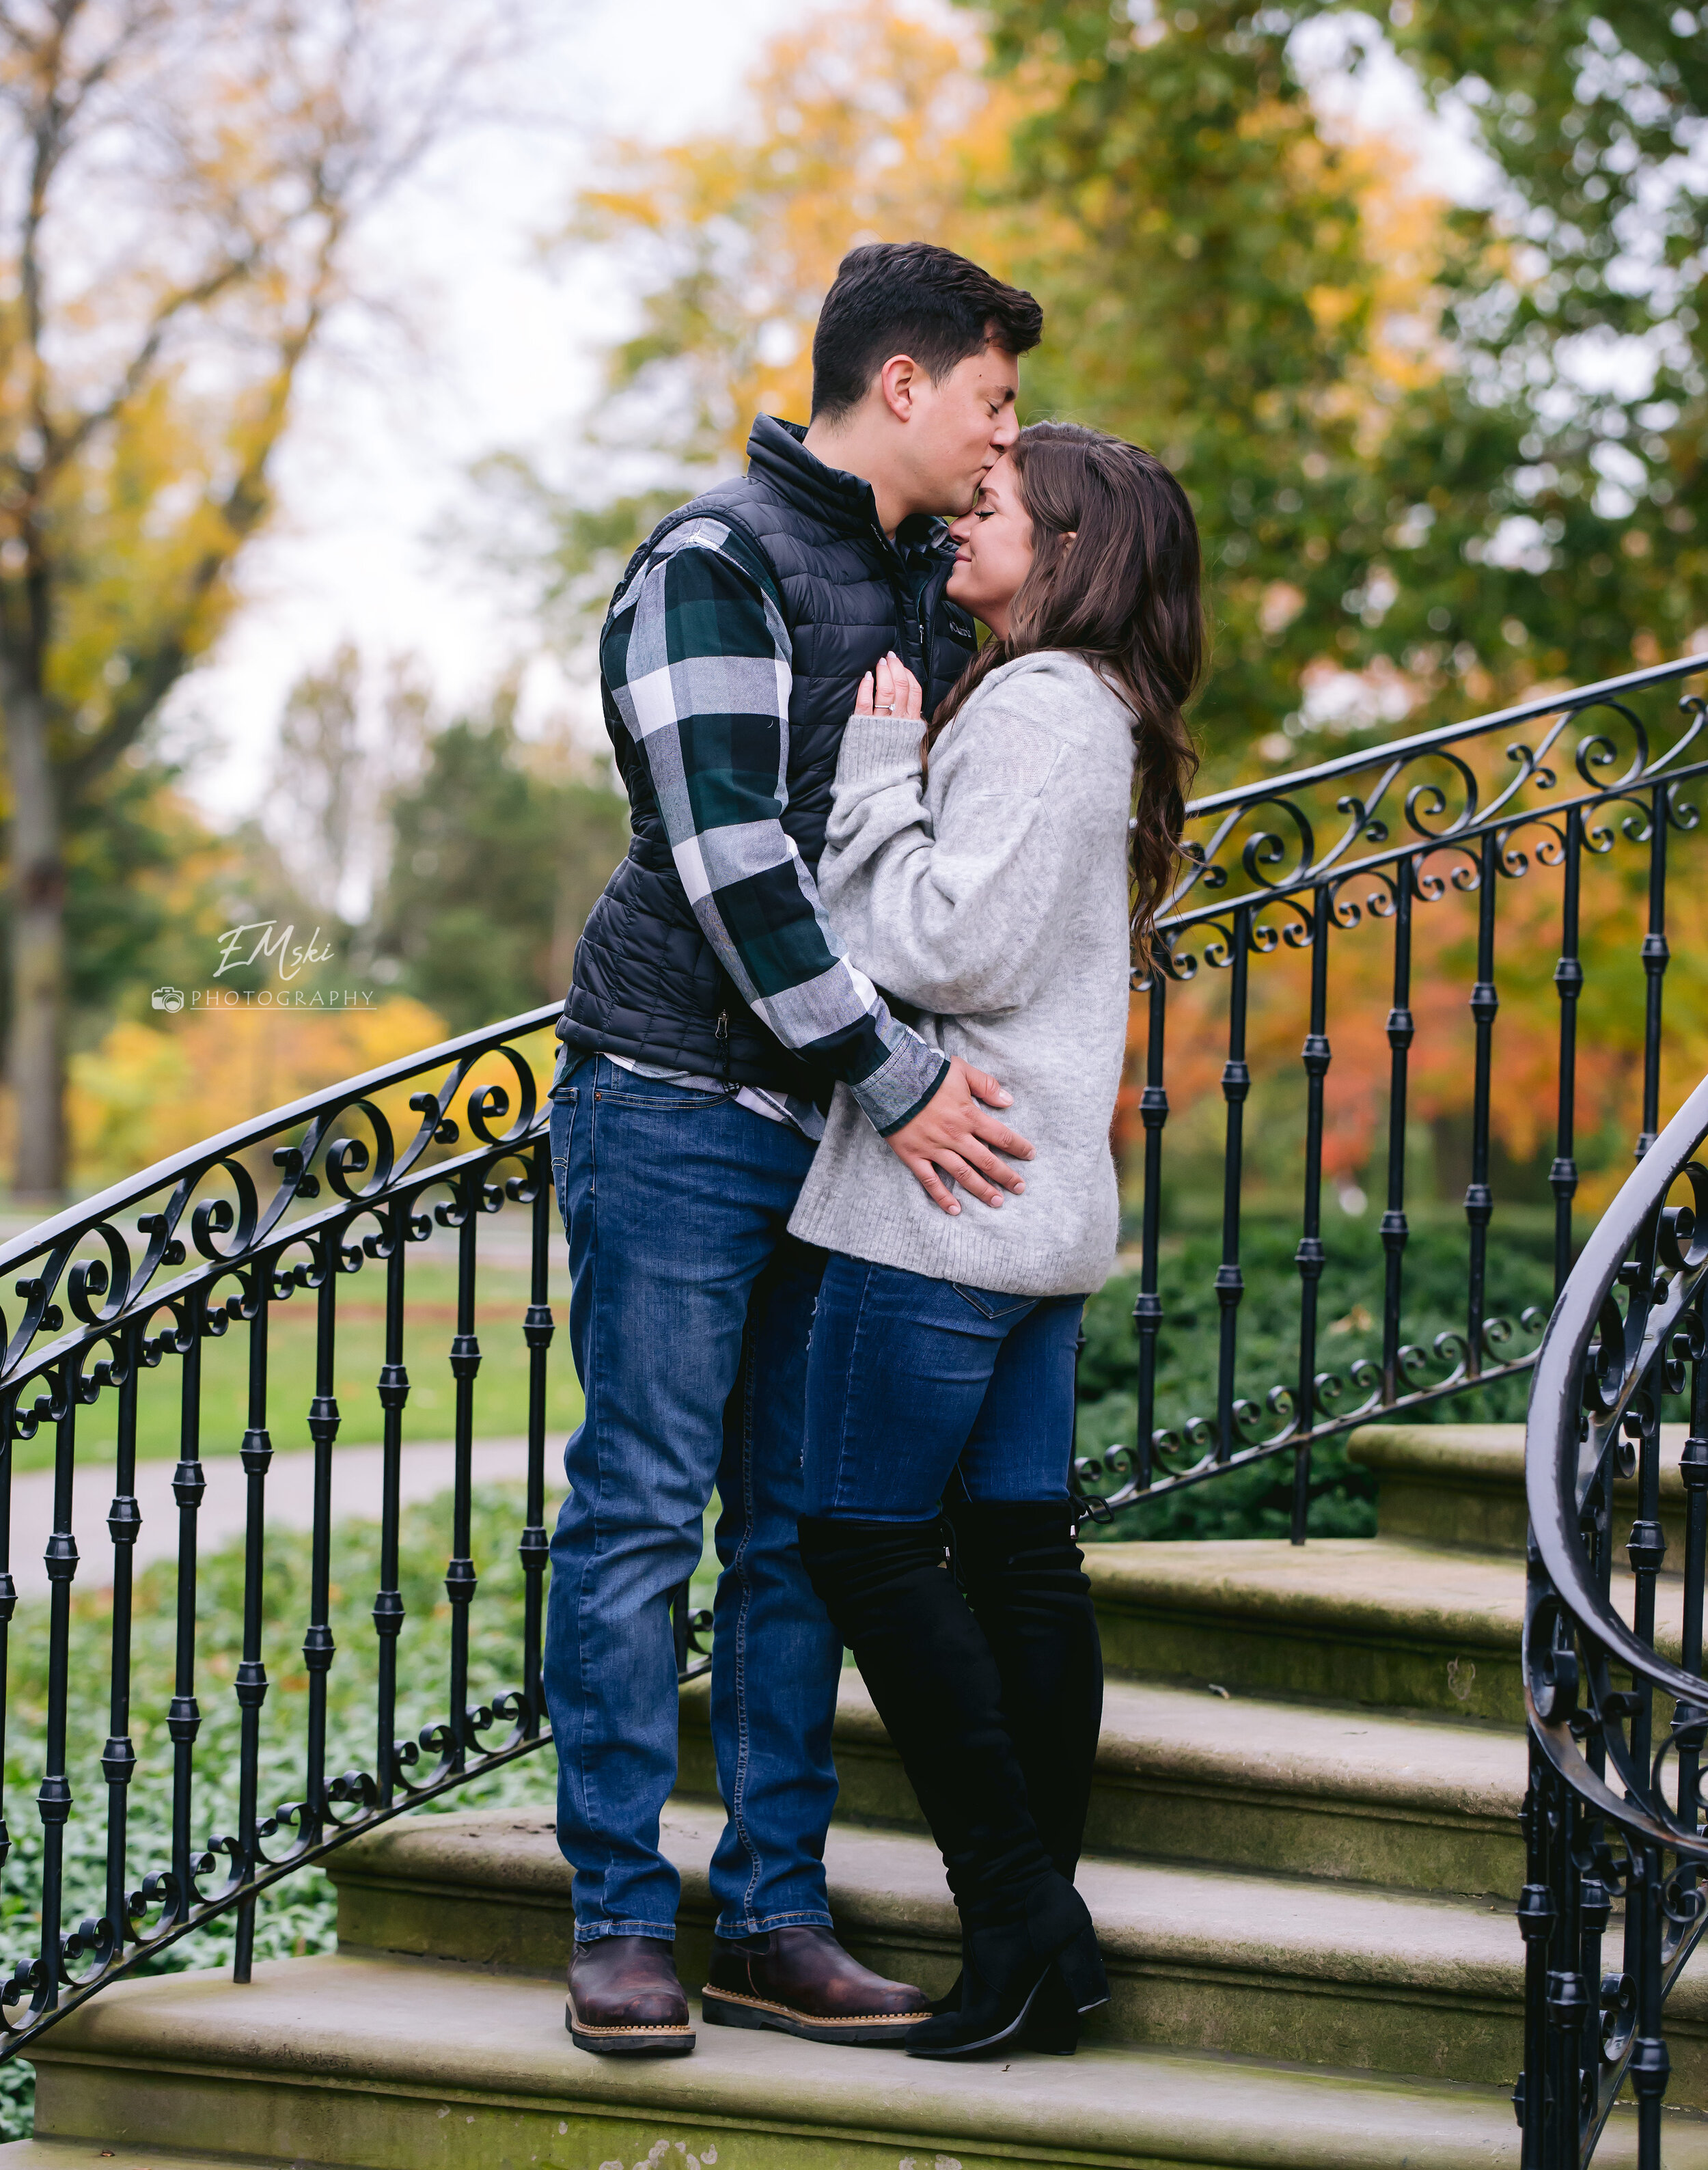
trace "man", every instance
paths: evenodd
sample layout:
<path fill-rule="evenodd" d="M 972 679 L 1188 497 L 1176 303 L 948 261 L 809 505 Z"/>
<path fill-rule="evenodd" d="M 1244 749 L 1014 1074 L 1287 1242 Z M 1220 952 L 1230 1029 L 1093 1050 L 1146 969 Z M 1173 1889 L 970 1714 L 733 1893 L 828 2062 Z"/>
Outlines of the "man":
<path fill-rule="evenodd" d="M 605 718 L 632 810 L 633 842 L 586 923 L 558 1031 L 566 1051 L 553 1090 L 551 1150 L 574 1275 L 569 1328 L 587 1414 L 566 1450 L 567 1498 L 553 1540 L 544 1677 L 560 1768 L 559 1841 L 576 1873 L 567 2023 L 578 2046 L 607 2054 L 681 2054 L 695 2040 L 672 1959 L 679 1878 L 659 1850 L 659 1816 L 675 1777 L 676 1698 L 668 1595 L 697 1564 L 713 1484 L 721 1501 L 710 1722 L 727 1820 L 710 1868 L 718 1921 L 705 2019 L 845 2042 L 896 2039 L 927 2010 L 921 1993 L 860 1969 L 832 1936 L 821 1854 L 836 1789 L 830 1743 L 841 1647 L 800 1565 L 796 1533 L 806 1344 L 822 1259 L 785 1228 L 838 1078 L 943 1211 L 961 1211 L 938 1171 L 986 1211 L 1021 1183 L 1009 1162 L 1032 1152 L 990 1109 L 1008 1103 L 998 1082 L 927 1049 L 837 945 L 814 887 L 841 735 L 862 675 L 894 649 L 937 702 L 973 652 L 972 623 L 942 594 L 954 553 L 938 516 L 969 510 L 983 477 L 1017 435 L 1017 358 L 1041 334 L 1038 303 L 947 250 L 914 243 L 860 248 L 844 259 L 816 329 L 810 426 L 756 420 L 747 472 L 661 522 L 619 583 L 600 642 Z"/>

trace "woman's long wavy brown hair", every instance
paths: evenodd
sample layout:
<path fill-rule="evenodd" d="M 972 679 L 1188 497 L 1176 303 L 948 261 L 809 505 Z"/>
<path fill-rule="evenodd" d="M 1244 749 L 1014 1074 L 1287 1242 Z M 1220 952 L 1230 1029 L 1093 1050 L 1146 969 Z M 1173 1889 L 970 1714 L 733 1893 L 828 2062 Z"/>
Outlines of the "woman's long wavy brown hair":
<path fill-rule="evenodd" d="M 1110 436 L 1070 423 L 1042 422 L 1024 429 L 1007 456 L 1033 530 L 1033 562 L 1011 606 L 1009 635 L 988 639 L 942 701 L 926 733 L 923 757 L 986 676 L 1003 664 L 1040 649 L 1064 649 L 1082 654 L 1130 707 L 1137 758 L 1130 849 L 1134 955 L 1148 963 L 1151 925 L 1176 877 L 1186 799 L 1199 760 L 1182 713 L 1204 675 L 1207 641 L 1201 596 L 1201 552 L 1194 515 L 1181 484 L 1153 453 Z"/>

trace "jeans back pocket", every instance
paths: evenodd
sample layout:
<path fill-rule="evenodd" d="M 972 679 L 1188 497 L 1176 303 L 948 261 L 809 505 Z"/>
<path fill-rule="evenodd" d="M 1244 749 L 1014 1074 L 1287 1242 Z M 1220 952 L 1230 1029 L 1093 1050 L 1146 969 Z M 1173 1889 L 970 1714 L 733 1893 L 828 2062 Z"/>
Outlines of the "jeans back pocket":
<path fill-rule="evenodd" d="M 956 1282 L 950 1282 L 953 1291 L 984 1318 L 993 1322 L 1033 1306 L 1039 1300 L 1033 1296 L 977 1287 Z"/>

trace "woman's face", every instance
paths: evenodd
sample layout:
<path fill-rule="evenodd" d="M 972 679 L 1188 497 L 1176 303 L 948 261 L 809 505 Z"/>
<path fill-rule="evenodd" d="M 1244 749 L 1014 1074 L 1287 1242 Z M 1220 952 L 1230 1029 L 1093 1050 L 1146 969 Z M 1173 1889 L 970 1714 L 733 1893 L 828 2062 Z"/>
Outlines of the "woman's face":
<path fill-rule="evenodd" d="M 1005 454 L 986 473 L 972 510 L 951 525 L 949 532 L 958 545 L 958 558 L 947 585 L 947 594 L 1002 639 L 1008 633 L 1010 607 L 1033 560 L 1032 522 L 1022 501 L 1012 462 Z"/>

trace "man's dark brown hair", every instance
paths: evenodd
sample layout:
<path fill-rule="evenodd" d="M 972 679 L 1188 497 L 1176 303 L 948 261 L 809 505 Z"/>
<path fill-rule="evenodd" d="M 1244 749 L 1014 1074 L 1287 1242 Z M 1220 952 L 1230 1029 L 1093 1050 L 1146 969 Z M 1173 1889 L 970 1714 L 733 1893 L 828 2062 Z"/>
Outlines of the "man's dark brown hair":
<path fill-rule="evenodd" d="M 1002 282 L 963 257 L 924 242 L 863 245 L 845 255 L 819 315 L 813 346 L 812 419 L 836 421 L 859 404 L 885 361 L 898 354 L 908 354 L 935 382 L 990 343 L 1017 356 L 1036 346 L 1042 334 L 1042 308 L 1031 294 Z"/>

